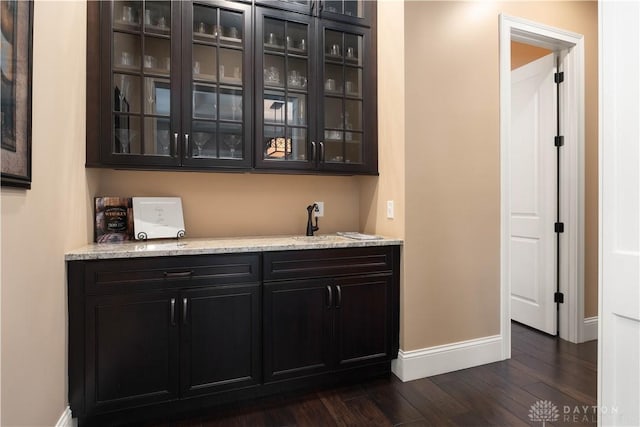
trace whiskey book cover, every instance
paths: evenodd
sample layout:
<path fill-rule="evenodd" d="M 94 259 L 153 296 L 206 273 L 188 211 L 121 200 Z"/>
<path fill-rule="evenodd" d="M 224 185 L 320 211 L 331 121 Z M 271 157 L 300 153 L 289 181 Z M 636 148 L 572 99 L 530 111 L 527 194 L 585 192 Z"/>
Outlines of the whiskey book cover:
<path fill-rule="evenodd" d="M 112 243 L 133 240 L 133 218 L 132 199 L 124 197 L 95 197 L 95 242 L 100 243 Z"/>

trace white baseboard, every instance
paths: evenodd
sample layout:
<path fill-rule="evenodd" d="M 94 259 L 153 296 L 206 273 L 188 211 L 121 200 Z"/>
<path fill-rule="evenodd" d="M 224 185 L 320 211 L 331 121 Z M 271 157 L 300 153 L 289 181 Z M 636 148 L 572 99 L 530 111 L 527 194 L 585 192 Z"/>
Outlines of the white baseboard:
<path fill-rule="evenodd" d="M 73 427 L 77 425 L 77 423 L 72 417 L 71 411 L 68 405 L 59 418 L 56 424 L 55 423 L 55 427 Z"/>
<path fill-rule="evenodd" d="M 594 340 L 598 339 L 598 317 L 597 316 L 584 319 L 583 328 L 583 342 Z"/>
<path fill-rule="evenodd" d="M 398 359 L 392 361 L 392 372 L 404 382 L 490 363 L 502 360 L 502 340 L 500 334 L 476 339 L 411 351 L 399 351 Z"/>

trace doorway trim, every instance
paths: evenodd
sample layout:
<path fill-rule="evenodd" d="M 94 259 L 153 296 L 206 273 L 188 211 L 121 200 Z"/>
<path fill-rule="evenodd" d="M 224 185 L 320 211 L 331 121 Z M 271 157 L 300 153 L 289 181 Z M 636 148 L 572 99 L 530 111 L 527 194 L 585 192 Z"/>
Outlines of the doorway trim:
<path fill-rule="evenodd" d="M 500 179 L 501 183 L 500 206 L 500 286 L 501 292 L 500 315 L 500 332 L 502 339 L 502 358 L 511 358 L 511 342 L 510 323 L 511 319 L 509 253 L 509 238 L 511 229 L 509 218 L 510 195 L 509 169 L 511 126 L 511 40 L 545 48 L 560 54 L 561 68 L 565 75 L 565 81 L 560 87 L 560 108 L 561 130 L 565 142 L 561 158 L 560 190 L 562 195 L 560 210 L 565 227 L 560 240 L 560 289 L 565 295 L 565 303 L 560 305 L 560 337 L 571 342 L 583 342 L 584 304 L 584 107 L 584 36 L 520 18 L 500 14 L 499 20 L 500 34 Z"/>

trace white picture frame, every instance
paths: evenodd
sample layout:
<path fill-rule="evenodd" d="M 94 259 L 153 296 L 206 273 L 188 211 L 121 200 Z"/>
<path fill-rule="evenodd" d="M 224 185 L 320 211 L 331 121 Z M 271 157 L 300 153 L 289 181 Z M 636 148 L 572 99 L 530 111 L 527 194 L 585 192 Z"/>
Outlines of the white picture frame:
<path fill-rule="evenodd" d="M 132 200 L 134 223 L 134 235 L 136 240 L 143 240 L 165 238 L 179 238 L 184 237 L 185 231 L 181 198 L 177 197 L 133 197 Z"/>

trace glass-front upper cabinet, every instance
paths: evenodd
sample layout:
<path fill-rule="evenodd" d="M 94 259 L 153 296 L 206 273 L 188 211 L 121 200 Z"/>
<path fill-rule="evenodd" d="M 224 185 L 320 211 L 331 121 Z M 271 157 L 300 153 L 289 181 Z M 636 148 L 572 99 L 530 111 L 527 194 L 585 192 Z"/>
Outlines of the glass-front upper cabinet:
<path fill-rule="evenodd" d="M 316 85 L 313 79 L 315 67 L 315 44 L 310 17 L 292 13 L 258 8 L 256 15 L 256 62 L 257 90 L 255 104 L 256 129 L 255 150 L 257 167 L 292 169 L 311 169 L 316 167 L 317 149 L 316 129 L 314 120 L 316 108 L 314 92 Z"/>
<path fill-rule="evenodd" d="M 226 1 L 117 0 L 93 6 L 100 8 L 100 24 L 101 32 L 100 99 L 110 102 L 107 109 L 105 101 L 100 107 L 100 162 L 104 164 L 138 167 L 186 166 L 194 169 L 216 167 L 251 168 L 252 104 L 251 5 Z"/>
<path fill-rule="evenodd" d="M 319 16 L 325 19 L 329 19 L 337 21 L 342 21 L 358 25 L 370 26 L 375 18 L 375 11 L 374 0 L 318 0 L 317 8 Z"/>
<path fill-rule="evenodd" d="M 321 127 L 320 160 L 322 169 L 358 171 L 363 172 L 377 170 L 377 150 L 375 110 L 376 98 L 375 79 L 371 69 L 375 63 L 375 53 L 370 44 L 368 29 L 359 29 L 338 24 L 328 24 L 324 21 L 321 27 L 322 51 L 322 66 Z"/>
<path fill-rule="evenodd" d="M 341 21 L 364 26 L 370 26 L 375 18 L 375 0 L 255 0 L 256 4 L 276 9 L 292 11 L 336 21 Z"/>
<path fill-rule="evenodd" d="M 176 146 L 171 144 L 171 132 L 178 126 L 174 111 L 177 100 L 177 81 L 173 79 L 172 60 L 176 46 L 172 39 L 175 32 L 174 20 L 179 19 L 179 9 L 169 1 L 158 0 L 154 1 L 116 1 L 111 3 L 111 26 L 110 30 L 111 42 L 111 77 L 107 86 L 111 107 L 109 122 L 109 144 L 104 144 L 105 154 L 117 163 L 137 163 L 144 157 L 146 162 L 160 165 L 172 165 L 177 163 Z"/>
<path fill-rule="evenodd" d="M 255 0 L 255 3 L 259 5 L 273 8 L 278 9 L 291 11 L 311 15 L 314 11 L 318 1 L 314 0 Z"/>
<path fill-rule="evenodd" d="M 183 37 L 188 43 L 183 53 L 184 94 L 182 108 L 184 164 L 194 166 L 211 166 L 250 167 L 252 156 L 250 145 L 252 135 L 251 120 L 251 94 L 252 80 L 251 76 L 250 27 L 251 21 L 250 6 L 225 2 L 194 2 L 190 4 L 185 2 L 188 25 L 183 28 Z"/>

